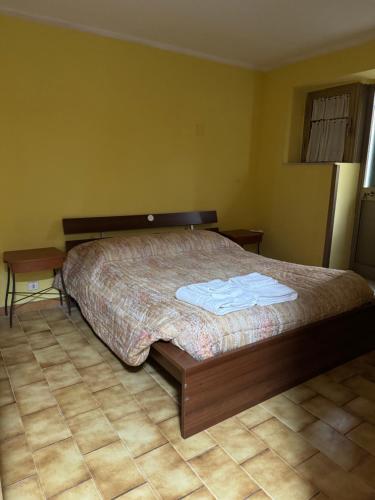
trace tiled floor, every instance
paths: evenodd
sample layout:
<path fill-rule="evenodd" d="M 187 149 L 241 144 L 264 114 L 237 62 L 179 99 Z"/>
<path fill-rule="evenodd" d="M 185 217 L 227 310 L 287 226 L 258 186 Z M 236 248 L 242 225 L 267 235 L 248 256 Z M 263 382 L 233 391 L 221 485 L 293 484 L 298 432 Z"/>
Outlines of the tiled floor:
<path fill-rule="evenodd" d="M 181 439 L 178 423 L 177 388 L 167 377 L 147 364 L 139 370 L 127 370 L 94 335 L 75 310 L 71 322 L 59 308 L 44 311 L 20 314 L 13 329 L 9 330 L 6 319 L 0 318 L 0 450 L 1 480 L 5 499 L 28 500 L 43 498 L 70 499 L 149 499 L 153 498 L 202 500 L 211 498 L 259 500 L 269 498 L 291 500 L 358 499 L 375 499 L 375 352 L 371 353 L 309 381 L 186 440 Z"/>

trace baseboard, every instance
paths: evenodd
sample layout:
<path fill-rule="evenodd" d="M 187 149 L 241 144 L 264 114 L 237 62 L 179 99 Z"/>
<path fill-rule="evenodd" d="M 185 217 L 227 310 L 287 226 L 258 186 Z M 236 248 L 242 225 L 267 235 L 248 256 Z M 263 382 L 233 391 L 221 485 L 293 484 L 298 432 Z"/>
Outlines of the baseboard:
<path fill-rule="evenodd" d="M 55 308 L 60 305 L 60 302 L 58 298 L 54 299 L 48 299 L 21 304 L 17 304 L 14 306 L 15 312 L 19 309 L 22 309 L 22 311 L 28 311 L 46 309 Z M 0 316 L 5 316 L 5 307 L 0 307 Z M 9 311 L 9 306 L 8 308 L 8 313 Z"/>

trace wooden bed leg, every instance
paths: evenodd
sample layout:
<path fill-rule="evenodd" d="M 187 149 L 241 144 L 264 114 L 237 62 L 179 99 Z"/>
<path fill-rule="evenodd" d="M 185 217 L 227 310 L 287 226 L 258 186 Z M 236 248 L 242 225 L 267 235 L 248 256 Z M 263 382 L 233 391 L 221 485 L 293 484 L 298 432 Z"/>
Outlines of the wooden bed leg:
<path fill-rule="evenodd" d="M 185 439 L 191 435 L 192 434 L 188 432 L 188 428 L 187 426 L 188 422 L 188 418 L 186 414 L 189 408 L 189 402 L 187 393 L 185 380 L 184 379 L 181 385 L 180 398 L 181 396 L 180 405 L 180 429 L 182 437 Z"/>
<path fill-rule="evenodd" d="M 204 410 L 204 406 L 194 412 L 195 403 L 194 394 L 189 389 L 189 377 L 186 373 L 184 379 L 181 385 L 181 394 L 180 417 L 180 429 L 182 437 L 185 439 L 210 426 L 211 424 L 201 420 L 200 413 Z"/>
<path fill-rule="evenodd" d="M 213 366 L 209 373 L 205 373 L 200 370 L 187 370 L 184 374 L 181 386 L 180 428 L 183 438 L 187 438 L 214 425 L 239 412 L 246 409 L 260 401 L 259 396 L 252 386 L 248 381 L 251 375 L 246 365 L 247 376 L 247 380 L 244 381 L 242 377 L 235 376 L 223 383 L 222 375 L 223 371 L 219 366 Z M 265 388 L 261 387 L 263 397 Z"/>

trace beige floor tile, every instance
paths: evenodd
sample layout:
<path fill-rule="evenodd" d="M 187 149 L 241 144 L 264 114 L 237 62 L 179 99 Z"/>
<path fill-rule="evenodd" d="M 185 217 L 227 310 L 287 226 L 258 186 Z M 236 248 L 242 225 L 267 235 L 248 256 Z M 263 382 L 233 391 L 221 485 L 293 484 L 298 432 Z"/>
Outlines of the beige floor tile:
<path fill-rule="evenodd" d="M 32 361 L 36 361 L 32 351 L 30 345 L 21 344 L 16 346 L 3 349 L 1 352 L 6 365 L 9 366 L 27 362 Z"/>
<path fill-rule="evenodd" d="M 21 325 L 24 331 L 27 335 L 34 333 L 43 331 L 48 330 L 50 329 L 48 324 L 45 319 L 41 318 L 26 320 L 21 322 Z"/>
<path fill-rule="evenodd" d="M 9 316 L 1 316 L 0 319 L 0 331 L 7 330 L 11 330 L 9 326 Z M 14 316 L 13 321 L 13 328 L 18 328 L 19 324 L 19 320 L 18 320 L 17 316 Z"/>
<path fill-rule="evenodd" d="M 86 464 L 87 463 L 96 484 L 104 499 L 111 499 L 132 489 L 144 483 L 145 480 L 135 466 L 123 444 L 119 441 L 85 455 Z"/>
<path fill-rule="evenodd" d="M 155 380 L 143 369 L 138 369 L 124 368 L 123 371 L 117 373 L 117 376 L 120 381 L 130 393 L 134 394 L 140 392 L 153 388 L 156 384 Z"/>
<path fill-rule="evenodd" d="M 38 482 L 37 476 L 33 476 L 13 484 L 9 486 L 4 489 L 4 500 L 44 500 L 44 496 L 41 490 L 40 486 Z"/>
<path fill-rule="evenodd" d="M 67 387 L 82 382 L 82 378 L 74 366 L 71 362 L 67 362 L 62 364 L 51 366 L 45 369 L 44 370 L 44 375 L 47 380 L 49 386 L 52 391 L 65 387 Z"/>
<path fill-rule="evenodd" d="M 213 437 L 230 456 L 239 463 L 258 454 L 266 449 L 267 447 L 265 443 L 257 438 L 251 431 L 247 429 L 235 418 L 230 418 L 208 429 L 209 435 Z"/>
<path fill-rule="evenodd" d="M 77 319 L 71 318 L 77 330 L 79 330 L 86 338 L 86 335 L 88 335 L 86 331 L 86 326 L 87 326 L 85 322 L 81 317 L 81 319 Z"/>
<path fill-rule="evenodd" d="M 133 457 L 137 457 L 158 447 L 166 443 L 167 441 L 165 437 L 161 434 L 157 425 L 153 423 L 145 413 L 141 412 L 135 412 L 113 422 L 113 426 L 130 451 Z"/>
<path fill-rule="evenodd" d="M 372 382 L 375 382 L 375 366 L 363 362 L 361 366 L 362 370 L 362 372 L 361 372 L 363 377 Z"/>
<path fill-rule="evenodd" d="M 335 382 L 326 375 L 321 375 L 306 382 L 305 385 L 306 385 L 328 399 L 340 406 L 355 398 L 355 393 L 343 385 Z"/>
<path fill-rule="evenodd" d="M 56 320 L 52 320 L 54 321 L 48 320 L 48 322 L 49 326 L 54 335 L 62 335 L 64 334 L 75 330 L 75 325 L 69 319 L 65 318 L 64 319 Z"/>
<path fill-rule="evenodd" d="M 37 382 L 44 381 L 44 376 L 39 364 L 36 360 L 26 362 L 11 366 L 8 367 L 8 371 L 11 381 L 12 385 L 14 389 Z"/>
<path fill-rule="evenodd" d="M 70 361 L 65 351 L 58 345 L 55 345 L 41 349 L 35 350 L 34 354 L 37 360 L 42 368 L 46 368 L 55 365 L 61 364 Z"/>
<path fill-rule="evenodd" d="M 359 478 L 373 489 L 375 490 L 375 457 L 371 455 L 367 455 L 352 471 L 353 474 Z"/>
<path fill-rule="evenodd" d="M 48 321 L 51 322 L 66 319 L 66 314 L 62 308 L 58 307 L 56 308 L 45 309 L 41 311 L 42 316 Z"/>
<path fill-rule="evenodd" d="M 282 394 L 295 403 L 298 404 L 302 403 L 302 402 L 315 396 L 316 394 L 317 393 L 310 388 L 304 385 L 299 385 L 297 386 L 292 388 L 284 392 L 285 393 Z"/>
<path fill-rule="evenodd" d="M 110 424 L 101 409 L 96 409 L 75 416 L 68 420 L 68 424 L 79 447 L 81 452 L 85 454 L 107 445 L 113 442 L 118 441 L 119 437 Z"/>
<path fill-rule="evenodd" d="M 375 425 L 375 402 L 369 400 L 361 397 L 359 397 L 349 402 L 344 408 L 350 412 L 356 415 L 360 418 L 362 418 Z"/>
<path fill-rule="evenodd" d="M 373 455 L 375 456 L 375 427 L 366 422 L 361 424 L 349 433 L 347 437 L 353 441 Z"/>
<path fill-rule="evenodd" d="M 8 405 L 0 407 L 0 440 L 9 439 L 23 433 L 24 431 L 20 415 L 16 404 L 8 404 Z"/>
<path fill-rule="evenodd" d="M 57 336 L 56 338 L 58 342 L 64 350 L 69 353 L 73 351 L 79 351 L 83 347 L 85 347 L 89 345 L 87 341 L 80 332 L 76 331 L 71 331 L 73 332 Z"/>
<path fill-rule="evenodd" d="M 114 464 L 115 478 L 124 481 L 117 470 L 125 471 L 119 464 L 123 458 L 130 461 L 132 474 L 134 463 L 147 459 L 156 481 L 165 488 L 166 498 L 177 498 L 172 470 L 176 459 L 183 489 L 187 484 L 184 499 L 191 500 L 219 498 L 259 500 L 270 498 L 232 458 L 247 464 L 269 453 L 288 470 L 307 466 L 316 487 L 312 500 L 342 499 L 363 500 L 375 494 L 375 458 L 374 454 L 375 403 L 373 392 L 375 385 L 375 351 L 336 368 L 261 405 L 257 405 L 206 431 L 185 440 L 181 437 L 176 403 L 179 386 L 162 371 L 147 362 L 139 369 L 129 369 L 99 340 L 75 309 L 72 318 L 68 319 L 63 309 L 56 308 L 50 312 L 24 314 L 22 324 L 15 319 L 14 328 L 10 330 L 7 318 L 0 318 L 0 348 L 7 364 L 0 358 L 0 422 L 1 456 L 8 455 L 8 444 L 12 443 L 8 473 L 13 474 L 10 484 L 5 484 L 5 498 L 40 498 L 40 476 L 30 459 L 32 448 L 35 454 L 69 441 L 74 454 L 71 462 L 69 451 L 53 452 L 53 460 L 59 462 L 57 481 L 73 481 L 73 485 L 63 489 L 55 498 L 87 500 L 102 497 L 98 488 L 100 480 L 110 499 L 114 483 L 109 480 Z M 135 485 L 115 496 L 129 500 L 136 499 L 160 498 L 160 494 L 139 468 L 134 470 L 140 479 Z M 69 360 L 41 369 L 30 347 L 36 352 L 53 347 L 66 352 Z M 99 470 L 94 483 L 86 467 L 84 479 L 73 479 L 77 469 L 73 465 L 76 459 L 81 465 L 89 455 L 95 459 Z M 301 435 L 311 427 L 315 439 L 321 439 L 321 449 L 348 468 L 354 463 L 354 467 L 348 472 L 318 451 Z M 190 467 L 196 460 L 211 483 L 203 486 Z M 289 474 L 281 475 L 279 492 L 273 496 L 275 500 L 289 489 Z M 262 444 L 262 449 L 255 457 L 248 436 Z M 301 494 L 301 489 L 291 487 L 289 499 Z M 186 475 L 186 469 L 198 483 L 194 488 Z M 45 319 L 54 330 L 32 331 L 45 326 Z M 59 395 L 63 417 L 51 390 Z M 57 484 L 53 474 L 47 473 L 52 486 Z M 62 466 L 59 458 L 69 461 L 69 467 Z M 118 453 L 109 451 L 113 446 L 122 448 Z M 28 329 L 27 336 L 21 329 L 23 323 Z M 265 408 L 271 402 L 274 414 Z M 12 387 L 16 392 L 16 403 L 13 402 Z M 168 482 L 162 476 L 168 472 Z M 261 473 L 268 473 L 265 466 Z M 272 450 L 264 451 L 266 445 Z"/>
<path fill-rule="evenodd" d="M 93 334 L 94 333 L 89 324 L 83 317 L 84 316 L 77 317 L 73 317 L 73 314 L 72 316 L 72 320 L 77 327 L 85 333 L 85 335 L 89 333 Z"/>
<path fill-rule="evenodd" d="M 310 425 L 301 431 L 301 435 L 311 443 L 314 447 L 318 449 L 336 463 L 341 466 L 344 470 L 348 471 L 356 466 L 366 453 L 362 449 L 328 425 L 320 420 Z"/>
<path fill-rule="evenodd" d="M 25 437 L 22 433 L 21 435 L 15 437 L 7 440 L 0 443 L 0 461 L 1 479 L 3 486 L 7 486 L 11 484 L 22 480 L 36 473 L 31 453 L 28 448 Z"/>
<path fill-rule="evenodd" d="M 198 477 L 194 474 L 190 467 L 184 462 L 170 444 L 166 444 L 139 457 L 136 461 L 150 482 L 156 489 L 163 499 L 176 499 L 182 497 L 199 488 L 202 484 Z"/>
<path fill-rule="evenodd" d="M 32 349 L 40 349 L 48 347 L 57 344 L 57 342 L 50 330 L 46 330 L 41 332 L 35 333 L 29 336 L 29 342 Z"/>
<path fill-rule="evenodd" d="M 327 372 L 327 376 L 335 382 L 339 383 L 355 375 L 360 374 L 362 370 L 361 365 L 357 360 L 354 360 L 339 366 Z"/>
<path fill-rule="evenodd" d="M 101 499 L 98 492 L 94 482 L 92 479 L 90 479 L 79 484 L 70 489 L 66 490 L 54 497 L 54 500 L 97 500 Z"/>
<path fill-rule="evenodd" d="M 0 380 L 4 380 L 8 379 L 8 375 L 4 364 L 0 357 Z"/>
<path fill-rule="evenodd" d="M 269 495 L 275 500 L 307 500 L 311 498 L 314 493 L 317 493 L 317 488 L 311 483 L 305 480 L 275 454 L 272 451 L 268 450 L 263 453 L 247 461 L 243 465 L 244 468 L 250 475 L 261 487 Z"/>
<path fill-rule="evenodd" d="M 16 399 L 21 415 L 25 415 L 45 409 L 49 408 L 56 405 L 56 401 L 49 388 L 47 383 L 44 381 L 39 382 L 28 385 L 15 390 Z"/>
<path fill-rule="evenodd" d="M 147 359 L 142 365 L 145 371 L 150 374 L 153 374 L 157 372 L 156 367 L 156 363 L 151 360 Z"/>
<path fill-rule="evenodd" d="M 191 465 L 215 496 L 228 500 L 236 500 L 240 498 L 245 498 L 259 489 L 257 486 L 234 460 L 229 457 L 220 447 L 216 447 L 189 461 Z"/>
<path fill-rule="evenodd" d="M 373 401 L 375 401 L 375 383 L 370 381 L 365 378 L 361 376 L 357 375 L 345 381 L 345 385 L 355 392 L 357 395 Z"/>
<path fill-rule="evenodd" d="M 190 494 L 184 497 L 184 500 L 214 500 L 215 498 L 209 491 L 206 487 L 203 487 L 196 490 Z"/>
<path fill-rule="evenodd" d="M 262 403 L 263 407 L 286 425 L 296 432 L 300 430 L 309 424 L 316 420 L 311 414 L 282 395 L 278 395 Z"/>
<path fill-rule="evenodd" d="M 73 306 L 71 309 L 71 315 L 69 316 L 71 320 L 75 322 L 78 321 L 83 322 L 81 323 L 87 324 L 84 318 L 81 314 L 78 308 L 77 308 Z M 67 312 L 65 308 L 64 310 L 67 315 Z"/>
<path fill-rule="evenodd" d="M 101 407 L 110 421 L 114 421 L 129 414 L 141 409 L 139 405 L 132 395 L 128 394 L 122 385 L 118 385 L 102 390 L 95 393 L 95 397 L 99 402 Z"/>
<path fill-rule="evenodd" d="M 118 385 L 119 381 L 110 367 L 107 363 L 104 362 L 99 364 L 92 366 L 80 369 L 79 371 L 83 379 L 93 392 L 107 388 L 116 385 Z"/>
<path fill-rule="evenodd" d="M 253 407 L 240 413 L 236 416 L 241 422 L 249 428 L 251 428 L 273 417 L 271 413 L 270 413 L 264 408 L 260 404 Z"/>
<path fill-rule="evenodd" d="M 375 350 L 372 351 L 363 355 L 363 358 L 366 362 L 375 366 Z"/>
<path fill-rule="evenodd" d="M 177 380 L 173 377 L 166 371 L 160 367 L 156 366 L 153 372 L 149 372 L 145 371 L 150 374 L 155 381 L 170 395 L 176 400 L 179 396 L 181 387 Z"/>
<path fill-rule="evenodd" d="M 357 361 L 361 366 L 364 364 L 370 364 L 375 365 L 374 360 L 375 362 L 375 349 L 374 351 L 367 353 L 364 354 L 352 360 L 352 361 L 356 363 Z M 371 361 L 372 356 L 374 356 L 373 361 Z"/>
<path fill-rule="evenodd" d="M 81 347 L 77 350 L 69 350 L 69 355 L 74 364 L 78 369 L 100 364 L 104 361 L 101 355 L 91 346 L 87 345 L 88 346 Z"/>
<path fill-rule="evenodd" d="M 147 483 L 145 483 L 140 486 L 133 489 L 124 494 L 117 497 L 117 500 L 123 499 L 124 500 L 153 500 L 160 497 L 156 497 L 151 488 Z M 185 500 L 189 497 L 184 497 L 184 500 Z"/>
<path fill-rule="evenodd" d="M 91 391 L 87 387 L 83 382 L 78 384 L 60 389 L 54 392 L 54 394 L 63 413 L 66 418 L 69 418 L 84 412 L 97 408 L 99 405 L 92 395 Z"/>
<path fill-rule="evenodd" d="M 323 455 L 320 452 L 298 466 L 297 469 L 303 476 L 314 484 L 325 494 L 330 498 L 340 500 L 373 500 L 374 496 L 374 491 L 360 479 L 353 474 L 347 473 L 340 467 Z"/>
<path fill-rule="evenodd" d="M 22 330 L 19 331 L 15 333 L 11 332 L 4 334 L 6 333 L 1 333 L 0 336 L 0 349 L 19 346 L 23 344 L 28 344 L 28 339 L 27 337 Z"/>
<path fill-rule="evenodd" d="M 136 394 L 135 396 L 137 400 L 146 411 L 150 418 L 157 423 L 163 420 L 165 420 L 178 414 L 178 405 L 161 387 L 157 386 Z"/>
<path fill-rule="evenodd" d="M 24 310 L 21 310 L 17 311 L 17 319 L 21 321 L 21 322 L 29 320 L 39 320 L 44 318 L 39 310 L 30 310 L 28 311 Z"/>
<path fill-rule="evenodd" d="M 103 357 L 108 363 L 111 367 L 114 372 L 120 372 L 122 373 L 125 367 L 124 363 L 121 362 L 111 351 L 107 350 L 107 352 L 103 352 Z"/>
<path fill-rule="evenodd" d="M 14 402 L 14 398 L 13 394 L 12 389 L 8 380 L 9 379 L 5 379 L 0 381 L 0 407 L 7 405 Z"/>
<path fill-rule="evenodd" d="M 268 500 L 270 497 L 262 490 L 258 490 L 258 491 L 249 497 L 248 496 L 248 500 Z M 314 500 L 315 500 L 318 498 L 314 496 Z"/>
<path fill-rule="evenodd" d="M 285 425 L 275 418 L 272 418 L 252 429 L 254 433 L 287 462 L 291 465 L 294 466 L 300 463 L 315 454 L 318 450 L 312 446 L 304 439 L 296 433 L 292 431 Z"/>
<path fill-rule="evenodd" d="M 89 343 L 97 352 L 102 353 L 107 351 L 108 349 L 106 345 L 93 333 L 87 338 L 87 339 Z"/>
<path fill-rule="evenodd" d="M 13 324 L 12 328 L 10 328 L 9 321 L 9 315 L 8 317 L 4 316 L 0 316 L 0 337 L 5 336 L 7 336 L 18 335 L 20 332 L 23 333 L 20 323 L 17 318 L 17 316 L 13 316 Z"/>
<path fill-rule="evenodd" d="M 24 425 L 27 441 L 32 451 L 65 439 L 71 436 L 71 434 L 64 419 L 60 413 L 57 406 L 24 416 L 22 420 Z"/>
<path fill-rule="evenodd" d="M 185 439 L 182 438 L 180 431 L 180 424 L 179 417 L 175 416 L 158 424 L 160 429 L 170 442 L 177 450 L 184 459 L 188 460 L 203 453 L 216 446 L 215 442 L 206 431 L 201 432 Z"/>
<path fill-rule="evenodd" d="M 91 337 L 95 334 L 88 323 L 84 320 L 80 321 L 79 322 L 79 328 L 82 333 L 87 337 Z"/>
<path fill-rule="evenodd" d="M 89 473 L 81 455 L 78 451 L 72 438 L 69 438 L 38 450 L 34 453 L 34 457 L 43 489 L 47 497 L 55 496 L 65 490 L 73 487 L 86 480 L 90 479 Z"/>
<path fill-rule="evenodd" d="M 356 426 L 361 422 L 359 418 L 354 416 L 340 407 L 339 407 L 329 400 L 321 396 L 317 396 L 301 404 L 304 408 L 318 418 L 322 420 L 341 433 L 345 434 Z"/>

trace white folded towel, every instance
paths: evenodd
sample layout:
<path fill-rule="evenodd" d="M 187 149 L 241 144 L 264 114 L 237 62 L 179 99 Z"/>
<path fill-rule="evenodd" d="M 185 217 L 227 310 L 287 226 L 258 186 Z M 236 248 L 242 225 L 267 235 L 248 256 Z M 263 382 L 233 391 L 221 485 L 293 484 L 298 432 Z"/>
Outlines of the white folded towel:
<path fill-rule="evenodd" d="M 231 283 L 234 283 L 240 285 L 255 287 L 263 287 L 267 285 L 276 284 L 279 282 L 272 277 L 260 274 L 260 273 L 255 272 L 246 275 L 234 277 L 227 280 Z"/>
<path fill-rule="evenodd" d="M 217 315 L 222 315 L 251 307 L 257 304 L 264 306 L 294 300 L 299 296 L 294 290 L 280 283 L 272 277 L 266 276 L 259 273 L 251 273 L 244 276 L 233 277 L 226 281 L 218 279 L 203 283 L 193 284 L 181 287 L 176 292 L 176 298 L 180 300 L 202 308 Z"/>
<path fill-rule="evenodd" d="M 256 296 L 249 292 L 245 292 L 238 287 L 233 286 L 227 287 L 225 293 L 223 289 L 222 293 L 209 291 L 204 289 L 200 283 L 196 285 L 190 285 L 179 288 L 176 292 L 176 298 L 180 300 L 207 310 L 217 315 L 223 315 L 230 312 L 246 308 L 256 304 Z"/>
<path fill-rule="evenodd" d="M 257 304 L 262 306 L 266 305 L 270 305 L 280 303 L 297 299 L 298 295 L 296 291 L 280 283 L 276 282 L 276 285 L 265 286 L 259 293 L 257 297 Z"/>

